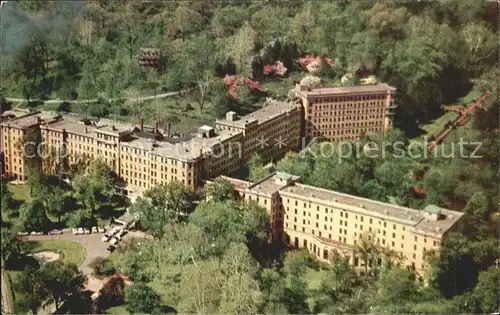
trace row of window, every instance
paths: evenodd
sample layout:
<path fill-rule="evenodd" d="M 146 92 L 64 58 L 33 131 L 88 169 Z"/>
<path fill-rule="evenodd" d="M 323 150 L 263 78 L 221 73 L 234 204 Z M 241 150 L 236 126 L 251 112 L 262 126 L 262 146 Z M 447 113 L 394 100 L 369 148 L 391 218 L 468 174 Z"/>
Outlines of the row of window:
<path fill-rule="evenodd" d="M 373 108 L 371 109 L 365 109 L 343 110 L 337 110 L 329 111 L 331 110 L 315 111 L 309 111 L 309 115 L 312 116 L 316 117 L 327 116 L 359 116 L 369 114 L 377 114 L 377 113 L 381 114 L 385 112 L 385 108 Z"/>
<path fill-rule="evenodd" d="M 333 101 L 334 103 L 341 102 L 352 102 L 367 101 L 382 100 L 386 99 L 387 95 L 385 94 L 377 94 L 373 95 L 368 95 L 350 96 L 328 97 L 326 97 L 314 98 L 310 100 L 310 104 L 332 103 Z"/>

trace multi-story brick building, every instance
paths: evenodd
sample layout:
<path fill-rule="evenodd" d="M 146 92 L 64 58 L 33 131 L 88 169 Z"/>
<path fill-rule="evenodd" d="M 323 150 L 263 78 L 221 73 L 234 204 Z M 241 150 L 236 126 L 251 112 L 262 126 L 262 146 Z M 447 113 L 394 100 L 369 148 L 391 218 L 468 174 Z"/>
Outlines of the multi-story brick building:
<path fill-rule="evenodd" d="M 356 251 L 357 243 L 363 235 L 380 248 L 386 248 L 402 254 L 406 265 L 413 266 L 420 272 L 424 269 L 425 252 L 431 250 L 438 250 L 444 236 L 455 227 L 462 216 L 462 213 L 428 205 L 423 211 L 376 201 L 297 183 L 297 178 L 286 173 L 276 173 L 254 184 L 229 178 L 244 201 L 254 201 L 266 208 L 271 218 L 273 233 L 273 239 L 278 240 L 282 237 L 289 245 L 299 248 L 305 248 L 320 260 L 326 261 L 331 257 L 332 251 L 337 251 L 349 257 L 349 261 L 356 267 L 362 267 L 365 263 Z M 369 261 L 368 264 L 377 263 Z"/>
<path fill-rule="evenodd" d="M 301 143 L 301 119 L 302 115 L 300 105 L 295 103 L 287 103 L 273 100 L 268 102 L 268 105 L 263 108 L 242 117 L 237 117 L 236 112 L 228 112 L 225 119 L 216 119 L 216 129 L 221 130 L 229 130 L 243 133 L 244 140 L 244 147 L 242 163 L 246 164 L 250 159 L 254 153 L 258 153 L 265 160 L 282 156 L 288 151 L 300 149 Z"/>
<path fill-rule="evenodd" d="M 3 170 L 13 178 L 22 181 L 26 180 L 27 173 L 26 166 L 28 162 L 28 156 L 33 156 L 36 152 L 36 142 L 40 142 L 40 124 L 43 122 L 51 122 L 56 120 L 60 117 L 57 114 L 48 112 L 33 112 L 9 111 L 2 114 L 1 133 L 2 140 L 0 150 L 3 154 Z"/>
<path fill-rule="evenodd" d="M 297 84 L 296 93 L 303 107 L 305 126 L 305 134 L 306 138 L 322 137 L 334 141 L 357 140 L 364 134 L 385 132 L 392 128 L 391 115 L 391 110 L 394 106 L 395 89 L 385 84 L 353 86 L 326 88 L 322 87 L 310 89 Z"/>
<path fill-rule="evenodd" d="M 204 180 L 226 174 L 231 174 L 243 168 L 253 153 L 260 153 L 265 159 L 277 158 L 292 149 L 298 149 L 300 142 L 300 108 L 298 104 L 273 101 L 268 101 L 265 107 L 253 113 L 238 119 L 234 113 L 228 113 L 228 120 L 217 121 L 217 128 L 206 126 L 200 127 L 197 133 L 184 137 L 171 137 L 168 131 L 160 130 L 157 123 L 152 127 L 144 126 L 142 119 L 138 125 L 120 123 L 105 119 L 94 121 L 74 115 L 59 115 L 43 112 L 30 113 L 2 121 L 2 144 L 1 151 L 5 151 L 6 174 L 21 180 L 27 179 L 22 149 L 14 145 L 20 142 L 26 130 L 31 130 L 42 139 L 41 152 L 44 158 L 54 153 L 62 164 L 62 168 L 68 170 L 79 161 L 99 159 L 105 162 L 124 182 L 121 186 L 126 193 L 141 193 L 157 184 L 173 181 L 177 181 L 193 188 L 201 186 Z M 281 145 L 274 145 L 277 140 L 282 141 Z M 47 167 L 53 167 L 53 163 L 48 163 Z"/>

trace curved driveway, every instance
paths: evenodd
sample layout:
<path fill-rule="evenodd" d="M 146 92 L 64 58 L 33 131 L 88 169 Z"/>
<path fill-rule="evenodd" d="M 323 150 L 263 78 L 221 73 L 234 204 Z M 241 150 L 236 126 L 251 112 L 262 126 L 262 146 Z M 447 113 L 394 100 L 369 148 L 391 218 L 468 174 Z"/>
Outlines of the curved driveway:
<path fill-rule="evenodd" d="M 63 234 L 57 235 L 50 235 L 28 236 L 27 239 L 29 241 L 52 240 L 62 240 L 73 241 L 78 243 L 82 245 L 86 250 L 86 256 L 82 264 L 78 266 L 81 271 L 88 275 L 89 275 L 92 271 L 89 265 L 92 260 L 97 257 L 108 257 L 109 253 L 106 249 L 109 245 L 109 243 L 101 241 L 103 233 L 80 235 L 74 235 L 70 232 L 64 232 Z"/>

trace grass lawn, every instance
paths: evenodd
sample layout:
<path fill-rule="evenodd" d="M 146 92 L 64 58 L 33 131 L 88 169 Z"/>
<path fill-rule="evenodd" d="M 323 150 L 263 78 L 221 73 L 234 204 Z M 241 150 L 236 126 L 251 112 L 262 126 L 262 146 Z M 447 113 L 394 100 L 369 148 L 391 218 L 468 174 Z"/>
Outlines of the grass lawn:
<path fill-rule="evenodd" d="M 21 271 L 6 270 L 7 277 L 7 281 L 8 293 L 9 294 L 11 303 L 12 303 L 12 307 L 14 307 L 15 300 L 18 295 L 15 291 L 14 287 L 13 286 L 17 281 L 17 276 L 18 278 L 21 272 Z"/>
<path fill-rule="evenodd" d="M 482 92 L 475 90 L 471 90 L 468 94 L 463 97 L 459 99 L 458 104 L 469 104 L 477 100 L 482 94 Z"/>
<path fill-rule="evenodd" d="M 83 246 L 76 242 L 64 240 L 40 240 L 42 241 L 27 242 L 30 253 L 36 253 L 42 251 L 52 251 L 61 254 L 63 261 L 70 263 L 74 263 L 78 265 L 82 264 L 87 254 L 86 250 Z"/>
<path fill-rule="evenodd" d="M 118 315 L 130 314 L 126 309 L 126 308 L 123 304 L 122 306 L 118 306 L 112 307 L 108 309 L 107 310 L 107 314 Z"/>
<path fill-rule="evenodd" d="M 22 184 L 14 185 L 10 183 L 7 184 L 8 190 L 12 193 L 13 199 L 14 199 L 18 201 L 23 202 L 31 198 L 30 195 L 30 191 L 28 185 L 24 184 Z"/>
<path fill-rule="evenodd" d="M 426 133 L 420 136 L 425 136 L 429 137 L 432 135 L 437 136 L 439 133 L 449 121 L 453 121 L 457 116 L 458 118 L 458 114 L 453 112 L 446 112 L 445 114 L 424 125 L 420 126 L 420 128 L 424 130 L 425 132 Z"/>

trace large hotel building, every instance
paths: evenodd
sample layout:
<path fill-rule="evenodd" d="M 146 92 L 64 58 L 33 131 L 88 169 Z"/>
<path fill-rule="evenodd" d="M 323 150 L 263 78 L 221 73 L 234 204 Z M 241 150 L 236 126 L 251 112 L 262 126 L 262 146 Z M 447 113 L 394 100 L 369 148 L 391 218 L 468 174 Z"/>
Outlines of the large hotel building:
<path fill-rule="evenodd" d="M 233 112 L 228 113 L 225 120 L 217 120 L 216 127 L 200 126 L 197 133 L 179 137 L 171 137 L 169 127 L 166 131 L 158 128 L 158 123 L 153 126 L 145 126 L 142 120 L 136 125 L 119 123 L 111 120 L 101 119 L 97 121 L 71 115 L 63 115 L 47 112 L 25 112 L 17 110 L 7 111 L 2 114 L 1 134 L 1 150 L 3 154 L 3 172 L 11 178 L 23 181 L 27 178 L 27 158 L 23 144 L 29 135 L 39 137 L 42 141 L 40 152 L 48 156 L 52 151 L 57 156 L 63 156 L 63 168 L 69 170 L 72 165 L 83 159 L 92 160 L 99 159 L 103 161 L 123 180 L 122 189 L 126 194 L 138 195 L 160 183 L 177 181 L 193 188 L 201 186 L 204 180 L 226 174 L 231 174 L 243 168 L 253 153 L 257 153 L 266 158 L 274 158 L 284 155 L 287 151 L 300 149 L 300 132 L 301 110 L 298 104 L 268 100 L 266 106 L 246 116 L 239 117 Z M 283 139 L 283 145 L 276 145 L 277 139 Z"/>
<path fill-rule="evenodd" d="M 66 114 L 12 110 L 1 113 L 0 151 L 3 155 L 2 172 L 11 178 L 23 181 L 27 178 L 27 158 L 22 144 L 31 139 L 40 139 L 43 144 L 40 151 L 44 154 L 53 153 L 62 157 L 62 168 L 68 170 L 80 159 L 104 161 L 123 181 L 118 187 L 133 198 L 158 184 L 177 181 L 193 188 L 201 187 L 205 181 L 224 175 L 229 175 L 242 169 L 255 152 L 265 159 L 277 159 L 289 151 L 300 150 L 305 140 L 320 137 L 333 141 L 356 140 L 365 134 L 385 132 L 391 128 L 391 110 L 394 106 L 395 89 L 384 84 L 378 85 L 306 89 L 296 86 L 296 99 L 291 102 L 267 101 L 264 107 L 241 118 L 234 112 L 227 112 L 225 119 L 216 120 L 215 127 L 205 126 L 199 127 L 197 132 L 188 136 L 171 136 L 170 129 L 160 130 L 157 123 L 153 126 L 145 126 L 142 118 L 137 125 L 120 123 L 106 119 L 94 120 Z M 438 248 L 444 235 L 455 227 L 462 213 L 430 206 L 420 211 L 300 184 L 295 176 L 278 173 L 254 183 L 228 178 L 244 200 L 256 202 L 268 210 L 271 220 L 271 239 L 277 241 L 285 240 L 292 246 L 305 248 L 321 260 L 328 260 L 333 249 L 348 255 L 352 264 L 357 267 L 365 263 L 357 256 L 355 248 L 360 237 L 364 235 L 383 247 L 387 247 L 404 255 L 406 264 L 415 266 L 418 271 L 424 269 L 425 251 Z"/>
<path fill-rule="evenodd" d="M 304 109 L 305 136 L 309 139 L 321 137 L 334 141 L 357 140 L 365 134 L 384 133 L 393 127 L 391 117 L 394 106 L 395 88 L 384 84 L 376 85 L 354 86 L 309 89 L 303 86 L 297 85 L 296 93 Z"/>
<path fill-rule="evenodd" d="M 99 158 L 106 162 L 124 182 L 124 192 L 140 193 L 157 184 L 176 180 L 194 188 L 201 186 L 204 180 L 233 173 L 243 168 L 255 152 L 266 160 L 277 159 L 289 151 L 298 150 L 306 141 L 316 137 L 321 137 L 334 141 L 356 140 L 367 133 L 382 133 L 391 128 L 390 116 L 394 101 L 395 89 L 385 84 L 376 85 L 306 89 L 298 85 L 296 89 L 296 99 L 291 102 L 267 101 L 264 107 L 243 117 L 238 117 L 235 112 L 227 112 L 225 119 L 216 119 L 215 127 L 201 126 L 197 133 L 186 137 L 171 137 L 169 128 L 165 131 L 155 126 L 145 126 L 142 120 L 136 125 L 119 123 L 108 119 L 90 120 L 79 117 L 46 112 L 26 112 L 15 110 L 3 112 L 1 118 L 0 150 L 3 155 L 2 172 L 17 180 L 26 180 L 26 158 L 23 153 L 22 143 L 28 134 L 34 134 L 43 140 L 43 151 L 67 155 L 64 161 L 67 169 L 83 156 L 91 160 Z"/>
<path fill-rule="evenodd" d="M 285 240 L 290 246 L 306 249 L 319 260 L 328 261 L 334 251 L 340 253 L 349 258 L 350 263 L 361 270 L 365 263 L 357 252 L 356 246 L 363 235 L 379 247 L 389 249 L 404 256 L 404 265 L 413 266 L 420 274 L 425 268 L 425 252 L 431 250 L 438 250 L 444 236 L 456 227 L 463 213 L 440 208 L 431 205 L 422 210 L 418 210 L 371 200 L 298 183 L 299 178 L 289 174 L 278 172 L 254 183 L 227 177 L 221 177 L 230 181 L 244 202 L 255 202 L 266 209 L 271 218 L 272 240 Z M 369 267 L 380 262 L 374 261 L 367 261 Z"/>

